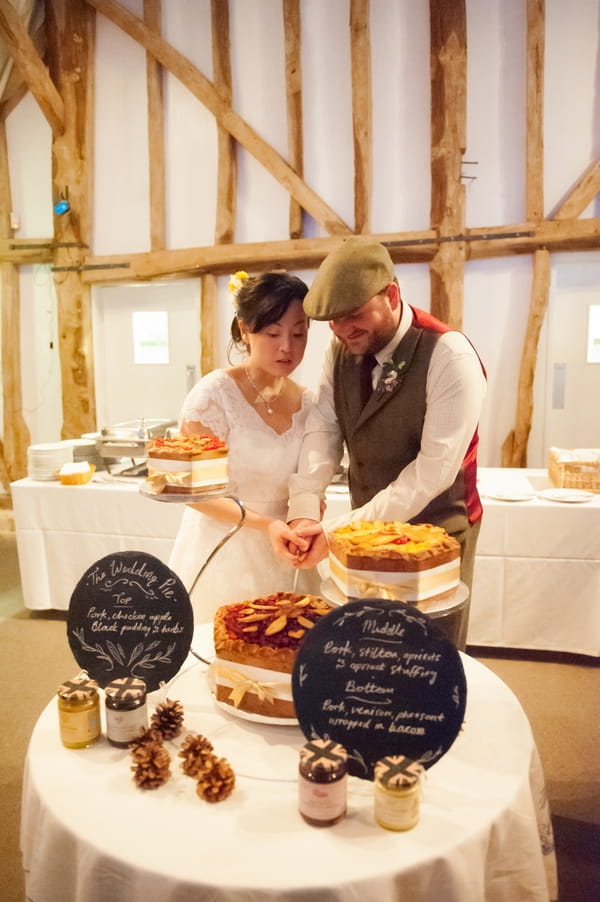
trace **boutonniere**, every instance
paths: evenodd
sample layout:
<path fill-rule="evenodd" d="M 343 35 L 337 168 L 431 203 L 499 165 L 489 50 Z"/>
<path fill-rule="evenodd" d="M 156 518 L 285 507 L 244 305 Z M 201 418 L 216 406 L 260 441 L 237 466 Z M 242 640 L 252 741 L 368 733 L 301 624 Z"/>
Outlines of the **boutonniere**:
<path fill-rule="evenodd" d="M 377 384 L 377 390 L 378 394 L 387 393 L 394 391 L 400 382 L 401 374 L 406 365 L 406 361 L 402 360 L 397 363 L 390 359 L 382 363 L 382 372 L 379 380 Z"/>

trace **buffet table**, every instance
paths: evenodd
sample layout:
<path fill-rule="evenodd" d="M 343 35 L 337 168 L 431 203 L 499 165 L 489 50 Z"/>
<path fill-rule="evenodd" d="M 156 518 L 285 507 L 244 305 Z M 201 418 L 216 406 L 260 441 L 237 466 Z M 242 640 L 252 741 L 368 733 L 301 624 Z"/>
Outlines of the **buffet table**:
<path fill-rule="evenodd" d="M 181 739 L 170 742 L 172 778 L 158 790 L 138 790 L 131 779 L 129 752 L 110 746 L 104 737 L 92 748 L 74 751 L 64 748 L 59 740 L 56 700 L 52 700 L 39 718 L 30 740 L 24 776 L 21 841 L 29 902 L 104 902 L 109 899 L 131 902 L 345 902 L 397 902 L 401 899 L 442 899 L 446 902 L 545 902 L 556 899 L 556 865 L 543 777 L 528 721 L 515 696 L 497 676 L 475 660 L 462 655 L 468 684 L 465 726 L 447 754 L 426 772 L 419 824 L 409 832 L 393 833 L 376 826 L 371 782 L 349 778 L 348 816 L 332 828 L 308 827 L 297 811 L 297 756 L 304 739 L 298 727 L 265 725 L 237 717 L 217 707 L 210 692 L 206 665 L 188 662 L 170 683 L 149 698 L 149 712 L 165 697 L 182 701 L 186 731 L 202 733 L 233 767 L 237 782 L 230 798 L 212 805 L 197 798 L 194 781 L 182 773 L 176 751 Z M 200 648 L 207 646 L 211 627 L 200 627 Z"/>
<path fill-rule="evenodd" d="M 35 610 L 51 609 L 67 611 L 72 593 L 78 581 L 90 565 L 100 558 L 110 553 L 130 550 L 147 552 L 167 563 L 183 510 L 181 505 L 156 503 L 140 494 L 139 489 L 142 480 L 128 477 L 114 478 L 99 472 L 91 483 L 79 486 L 65 486 L 56 481 L 38 481 L 23 479 L 11 484 L 22 591 L 26 607 Z"/>
<path fill-rule="evenodd" d="M 468 639 L 469 645 L 567 652 L 600 657 L 600 493 L 580 503 L 576 496 L 553 491 L 545 469 L 515 470 L 498 468 L 480 470 L 479 486 L 484 512 L 477 550 L 472 593 Z M 574 500 L 555 501 L 548 498 L 546 493 Z"/>
<path fill-rule="evenodd" d="M 600 494 L 583 503 L 561 503 L 541 497 L 538 492 L 551 487 L 546 470 L 482 469 L 478 472 L 484 510 L 475 567 L 468 638 L 468 645 L 534 649 L 600 656 Z M 66 610 L 75 585 L 90 564 L 110 552 L 128 550 L 146 551 L 167 562 L 181 515 L 180 505 L 158 504 L 139 494 L 139 480 L 123 480 L 72 487 L 26 479 L 11 484 L 24 603 L 29 608 Z M 328 516 L 338 516 L 349 510 L 348 493 L 343 487 L 332 487 L 327 494 Z M 509 497 L 526 498 L 514 502 Z"/>

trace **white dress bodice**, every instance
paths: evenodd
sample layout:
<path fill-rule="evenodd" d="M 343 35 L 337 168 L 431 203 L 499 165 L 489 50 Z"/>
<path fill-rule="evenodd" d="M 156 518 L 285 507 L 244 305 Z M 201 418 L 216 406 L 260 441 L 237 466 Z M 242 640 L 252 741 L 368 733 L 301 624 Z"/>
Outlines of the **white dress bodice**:
<path fill-rule="evenodd" d="M 310 391 L 303 392 L 301 409 L 293 416 L 291 427 L 281 435 L 275 432 L 244 397 L 234 380 L 221 369 L 204 376 L 192 389 L 184 401 L 178 420 L 200 422 L 228 443 L 229 494 L 239 498 L 247 508 L 284 520 L 287 514 L 289 477 L 296 471 L 306 419 L 313 400 Z M 296 570 L 273 553 L 268 537 L 263 533 L 243 526 L 215 555 L 197 582 L 191 597 L 196 624 L 209 621 L 219 606 L 257 597 L 276 591 L 291 591 Z M 189 591 L 203 563 L 230 527 L 186 506 L 169 563 Z M 317 571 L 300 571 L 297 591 L 318 592 L 319 582 Z"/>

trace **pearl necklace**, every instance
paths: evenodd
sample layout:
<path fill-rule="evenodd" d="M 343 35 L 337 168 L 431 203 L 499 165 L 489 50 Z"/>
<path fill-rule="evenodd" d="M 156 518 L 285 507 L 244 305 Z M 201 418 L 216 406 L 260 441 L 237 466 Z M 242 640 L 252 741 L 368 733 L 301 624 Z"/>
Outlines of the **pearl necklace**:
<path fill-rule="evenodd" d="M 267 399 L 255 384 L 250 375 L 248 367 L 244 367 L 245 373 L 249 383 L 256 392 L 259 398 L 265 406 L 266 412 L 269 416 L 273 414 L 272 403 L 278 399 L 281 395 L 285 386 L 285 379 L 282 377 L 280 388 L 276 394 Z"/>

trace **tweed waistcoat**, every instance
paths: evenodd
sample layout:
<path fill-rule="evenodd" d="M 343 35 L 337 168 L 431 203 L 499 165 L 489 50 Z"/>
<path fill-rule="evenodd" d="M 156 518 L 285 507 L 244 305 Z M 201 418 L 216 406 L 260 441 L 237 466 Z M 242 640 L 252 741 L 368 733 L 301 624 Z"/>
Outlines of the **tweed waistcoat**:
<path fill-rule="evenodd" d="M 334 400 L 337 417 L 349 454 L 348 477 L 352 508 L 360 507 L 397 478 L 401 470 L 414 460 L 419 451 L 426 408 L 426 381 L 431 356 L 439 337 L 450 328 L 423 311 L 413 308 L 413 323 L 393 354 L 395 368 L 386 380 L 386 387 L 375 390 L 363 408 L 361 400 L 361 380 L 362 358 L 349 354 L 341 344 L 337 345 L 334 362 Z M 430 501 L 425 508 L 412 518 L 412 522 L 427 522 L 442 526 L 451 534 L 459 533 L 481 517 L 482 511 L 476 485 L 476 459 L 478 436 L 476 430 L 454 483 L 449 488 Z"/>

